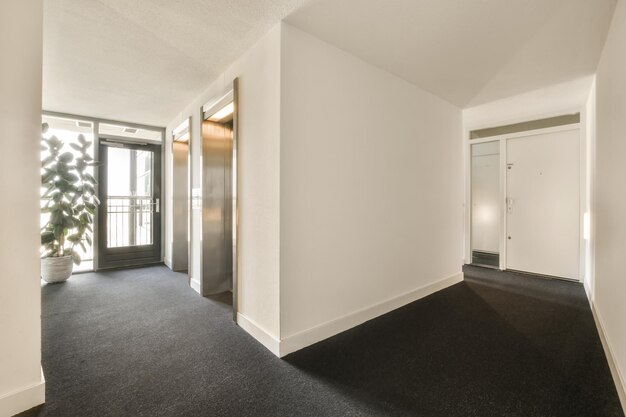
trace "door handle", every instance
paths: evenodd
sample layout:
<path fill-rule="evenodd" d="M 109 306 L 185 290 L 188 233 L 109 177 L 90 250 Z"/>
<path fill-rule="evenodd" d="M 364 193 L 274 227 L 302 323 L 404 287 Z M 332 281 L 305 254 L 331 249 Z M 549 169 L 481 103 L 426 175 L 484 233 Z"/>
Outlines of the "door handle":
<path fill-rule="evenodd" d="M 160 200 L 159 198 L 155 198 L 155 202 L 154 205 L 155 209 L 155 213 L 159 213 L 160 211 Z"/>

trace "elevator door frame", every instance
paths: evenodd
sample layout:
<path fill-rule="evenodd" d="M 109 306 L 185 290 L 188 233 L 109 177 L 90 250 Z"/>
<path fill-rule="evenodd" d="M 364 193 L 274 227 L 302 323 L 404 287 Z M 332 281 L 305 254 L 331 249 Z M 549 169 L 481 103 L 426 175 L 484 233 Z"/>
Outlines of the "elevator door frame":
<path fill-rule="evenodd" d="M 239 174 L 238 147 L 238 127 L 239 113 L 238 93 L 239 85 L 238 78 L 235 78 L 228 88 L 220 95 L 201 108 L 201 130 L 204 123 L 211 115 L 211 110 L 219 110 L 232 101 L 234 105 L 232 123 L 232 140 L 230 170 L 230 213 L 225 217 L 230 224 L 232 246 L 230 259 L 232 263 L 232 301 L 233 319 L 237 324 L 238 304 L 238 243 L 239 239 L 238 204 L 238 193 L 239 189 L 238 182 Z M 203 239 L 201 239 L 198 262 L 200 273 L 200 285 L 199 292 L 203 295 L 207 294 L 203 288 L 204 280 Z M 190 179 L 190 197 L 194 200 L 194 184 Z M 193 215 L 193 202 L 189 204 L 190 212 L 190 222 Z M 204 189 L 202 191 L 201 207 L 204 207 Z M 200 178 L 204 179 L 203 166 L 200 166 L 201 173 Z M 204 144 L 200 143 L 200 150 L 203 154 Z M 200 140 L 204 142 L 202 129 L 200 135 Z M 193 271 L 193 266 L 189 265 L 189 270 Z M 203 234 L 203 229 L 198 232 Z M 204 154 L 201 159 L 204 160 Z"/>
<path fill-rule="evenodd" d="M 507 191 L 506 181 L 507 161 L 507 141 L 537 135 L 577 129 L 579 133 L 581 150 L 584 148 L 584 129 L 582 123 L 574 123 L 566 125 L 513 133 L 478 139 L 471 139 L 466 141 L 465 152 L 465 213 L 465 249 L 464 253 L 465 263 L 471 263 L 472 256 L 471 221 L 472 217 L 471 200 L 472 193 L 471 180 L 471 160 L 472 156 L 471 149 L 472 145 L 489 142 L 499 141 L 500 145 L 500 222 L 499 266 L 499 270 L 507 270 L 507 211 L 506 203 Z M 584 227 L 583 222 L 585 207 L 584 181 L 582 181 L 584 174 L 584 159 L 581 152 L 581 164 L 579 173 L 581 177 L 580 188 L 580 200 L 579 204 L 580 212 L 579 226 L 580 234 L 579 244 L 580 248 L 579 271 L 579 281 L 583 282 L 585 267 L 585 243 L 583 231 Z"/>

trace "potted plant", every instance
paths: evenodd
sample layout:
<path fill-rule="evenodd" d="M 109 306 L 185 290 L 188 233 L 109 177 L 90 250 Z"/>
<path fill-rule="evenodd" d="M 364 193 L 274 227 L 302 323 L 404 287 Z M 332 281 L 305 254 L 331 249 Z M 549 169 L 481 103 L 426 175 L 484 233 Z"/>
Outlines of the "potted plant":
<path fill-rule="evenodd" d="M 65 144 L 55 136 L 42 137 L 42 150 L 50 152 L 42 161 L 42 186 L 45 191 L 42 197 L 45 201 L 41 213 L 49 213 L 48 221 L 41 230 L 41 242 L 43 250 L 41 262 L 41 274 L 43 279 L 50 283 L 66 281 L 71 275 L 73 267 L 72 263 L 79 265 L 81 261 L 80 254 L 75 250 L 78 245 L 86 252 L 85 242 L 92 244 L 91 233 L 96 207 L 99 201 L 95 193 L 96 179 L 88 172 L 88 167 L 98 165 L 88 153 L 90 144 L 81 133 L 77 143 L 69 143 L 75 151 L 76 158 L 72 152 L 63 152 Z M 48 125 L 43 124 L 43 133 L 47 133 Z"/>

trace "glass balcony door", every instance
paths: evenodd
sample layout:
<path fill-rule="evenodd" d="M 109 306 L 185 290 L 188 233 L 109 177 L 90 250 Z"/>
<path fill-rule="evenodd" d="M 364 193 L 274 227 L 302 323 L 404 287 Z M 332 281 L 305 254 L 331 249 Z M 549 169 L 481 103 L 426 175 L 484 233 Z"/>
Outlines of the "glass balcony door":
<path fill-rule="evenodd" d="M 99 241 L 98 269 L 118 267 L 137 266 L 161 262 L 161 217 L 160 213 L 161 149 L 160 145 L 145 145 L 110 142 L 103 139 L 100 144 L 99 160 L 102 164 L 99 171 L 100 184 Z"/>

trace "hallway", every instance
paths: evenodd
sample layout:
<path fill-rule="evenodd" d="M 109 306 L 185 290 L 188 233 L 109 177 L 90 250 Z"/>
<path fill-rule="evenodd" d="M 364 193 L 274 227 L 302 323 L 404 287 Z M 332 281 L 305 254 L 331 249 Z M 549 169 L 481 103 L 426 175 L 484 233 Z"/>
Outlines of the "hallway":
<path fill-rule="evenodd" d="M 291 355 L 281 361 L 233 323 L 229 304 L 200 297 L 187 285 L 187 277 L 161 266 L 123 271 L 77 275 L 64 284 L 43 286 L 43 367 L 46 378 L 46 403 L 39 416 L 347 416 L 412 415 L 435 416 L 623 416 L 597 332 L 581 285 L 467 267 L 465 281 Z"/>

